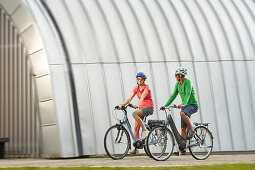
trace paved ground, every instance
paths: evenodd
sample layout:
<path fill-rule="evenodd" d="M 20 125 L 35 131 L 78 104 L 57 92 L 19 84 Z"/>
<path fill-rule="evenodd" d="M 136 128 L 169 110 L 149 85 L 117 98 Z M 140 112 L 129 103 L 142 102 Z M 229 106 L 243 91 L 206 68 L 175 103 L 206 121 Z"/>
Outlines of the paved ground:
<path fill-rule="evenodd" d="M 213 164 L 234 163 L 255 163 L 255 154 L 239 154 L 235 155 L 212 155 L 207 159 L 203 161 L 199 161 L 194 159 L 191 155 L 179 156 L 172 156 L 166 161 L 156 161 L 146 156 L 128 156 L 121 160 L 113 160 L 107 157 L 103 158 L 87 158 L 65 159 L 0 159 L 0 167 L 28 167 L 26 166 L 33 167 L 78 167 L 82 166 L 97 167 L 142 167 L 165 166 L 174 166 L 197 165 L 209 165 Z"/>

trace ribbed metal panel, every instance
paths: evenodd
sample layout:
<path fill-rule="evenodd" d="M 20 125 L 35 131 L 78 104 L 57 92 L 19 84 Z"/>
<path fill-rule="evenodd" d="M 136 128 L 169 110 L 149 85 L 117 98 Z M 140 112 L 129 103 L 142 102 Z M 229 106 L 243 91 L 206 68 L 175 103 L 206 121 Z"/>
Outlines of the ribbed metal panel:
<path fill-rule="evenodd" d="M 80 120 L 81 124 L 84 154 L 99 154 L 104 153 L 102 142 L 105 131 L 115 121 L 110 114 L 113 107 L 122 102 L 124 98 L 128 97 L 136 84 L 134 75 L 139 71 L 144 71 L 148 76 L 147 83 L 151 86 L 156 107 L 164 105 L 174 88 L 175 80 L 171 72 L 178 66 L 186 66 L 189 71 L 188 76 L 192 81 L 200 104 L 198 113 L 192 116 L 192 121 L 211 123 L 210 128 L 214 135 L 215 146 L 213 150 L 221 151 L 254 150 L 254 126 L 254 84 L 252 79 L 255 55 L 254 46 L 254 12 L 250 9 L 255 6 L 252 0 L 236 1 L 229 0 L 223 1 L 218 0 L 212 1 L 196 1 L 182 0 L 178 1 L 168 0 L 140 0 L 110 0 L 102 1 L 98 0 L 56 1 L 45 0 L 55 17 L 66 43 L 74 73 Z M 150 116 L 150 119 L 163 118 L 162 114 L 155 109 L 154 115 Z M 180 128 L 180 117 L 177 110 L 174 117 L 178 128 Z M 241 79 L 242 75 L 246 75 L 245 82 Z M 175 103 L 181 103 L 178 97 Z M 134 120 L 130 116 L 131 124 Z M 65 20 L 60 19 L 64 16 Z M 137 102 L 136 98 L 133 103 Z"/>
<path fill-rule="evenodd" d="M 38 119 L 38 103 L 35 91 L 34 78 L 29 58 L 23 42 L 11 18 L 4 9 L 0 8 L 0 28 L 1 34 L 0 39 L 0 78 L 1 92 L 0 90 L 1 97 L 0 104 L 1 102 L 0 115 L 0 137 L 10 138 L 10 142 L 6 143 L 6 157 L 40 157 L 40 129 Z"/>
<path fill-rule="evenodd" d="M 76 155 L 75 145 L 82 143 L 82 147 L 78 147 L 80 155 L 83 147 L 83 155 L 104 154 L 103 139 L 106 129 L 115 122 L 110 110 L 129 96 L 136 83 L 135 74 L 139 71 L 145 72 L 148 76 L 147 82 L 151 87 L 156 108 L 166 103 L 176 83 L 172 71 L 178 66 L 184 66 L 188 68 L 188 78 L 192 80 L 199 102 L 199 111 L 191 117 L 192 122 L 210 122 L 210 128 L 214 136 L 214 151 L 233 151 L 254 150 L 255 130 L 255 83 L 252 79 L 255 65 L 255 15 L 254 11 L 255 3 L 251 0 L 215 0 L 211 1 L 199 0 L 103 0 L 44 0 L 40 1 L 20 0 L 26 2 L 24 6 L 20 5 L 11 5 L 4 1 L 22 34 L 27 46 L 29 56 L 34 60 L 33 66 L 39 70 L 44 67 L 37 57 L 47 59 L 44 66 L 49 66 L 49 70 L 40 71 L 36 77 L 39 95 L 45 148 L 47 153 L 54 157 L 60 153 L 64 156 Z M 11 31 L 12 23 L 3 13 L 1 19 L 1 44 L 17 44 L 16 50 L 10 50 L 9 46 L 1 49 L 1 127 L 0 131 L 2 135 L 17 136 L 15 149 L 27 152 L 37 152 L 36 147 L 26 147 L 24 143 L 38 143 L 39 137 L 27 138 L 39 133 L 37 116 L 34 112 L 37 108 L 32 102 L 37 99 L 32 88 L 34 87 L 24 47 L 16 35 L 15 29 Z M 154 113 L 149 119 L 163 119 L 164 115 L 156 109 Z M 45 46 L 45 50 L 34 32 L 37 25 Z M 180 120 L 179 111 L 175 111 L 174 118 L 176 125 L 180 130 Z M 74 82 L 70 82 L 67 70 L 73 73 Z M 73 126 L 72 116 L 81 123 Z M 77 98 L 78 116 L 76 106 L 71 102 Z M 27 18 L 31 13 L 35 22 Z M 182 102 L 178 97 L 174 103 L 178 104 Z M 130 116 L 131 125 L 135 120 Z M 76 130 L 80 125 L 81 133 Z M 138 102 L 136 97 L 132 103 Z"/>

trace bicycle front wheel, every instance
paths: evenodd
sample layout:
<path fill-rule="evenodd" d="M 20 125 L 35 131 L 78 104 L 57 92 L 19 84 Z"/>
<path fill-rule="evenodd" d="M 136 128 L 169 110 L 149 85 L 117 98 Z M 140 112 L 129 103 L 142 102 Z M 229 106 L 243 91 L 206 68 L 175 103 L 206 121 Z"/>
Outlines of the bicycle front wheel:
<path fill-rule="evenodd" d="M 130 137 L 127 130 L 121 125 L 115 125 L 111 127 L 107 130 L 107 131 L 104 138 L 104 146 L 105 150 L 109 157 L 110 157 L 113 159 L 120 159 L 124 158 L 127 154 L 130 147 L 131 146 Z"/>
<path fill-rule="evenodd" d="M 199 126 L 194 129 L 196 132 L 195 136 L 191 139 L 189 141 L 189 150 L 191 154 L 195 159 L 199 160 L 203 160 L 207 158 L 208 158 L 212 151 L 213 147 L 213 138 L 211 133 L 206 127 L 202 126 Z"/>
<path fill-rule="evenodd" d="M 149 156 L 151 158 L 153 157 L 149 154 L 147 144 L 145 144 L 144 149 L 144 150 L 148 157 Z"/>
<path fill-rule="evenodd" d="M 174 139 L 172 133 L 168 128 L 164 127 L 157 127 L 150 131 L 150 132 L 147 139 L 147 146 L 148 152 L 153 159 L 159 161 L 164 161 L 168 159 L 171 155 L 173 151 L 174 145 Z"/>

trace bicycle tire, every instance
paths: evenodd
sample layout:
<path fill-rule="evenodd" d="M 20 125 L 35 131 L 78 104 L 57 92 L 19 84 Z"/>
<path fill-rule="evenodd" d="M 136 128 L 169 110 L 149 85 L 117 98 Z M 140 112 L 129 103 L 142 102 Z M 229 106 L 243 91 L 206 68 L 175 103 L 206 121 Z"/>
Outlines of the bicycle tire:
<path fill-rule="evenodd" d="M 148 146 L 147 148 L 146 140 L 145 143 L 144 150 L 148 157 L 149 156 L 151 159 L 152 157 L 148 151 Z"/>
<path fill-rule="evenodd" d="M 195 159 L 199 160 L 203 160 L 207 159 L 210 155 L 212 151 L 213 147 L 213 138 L 212 134 L 209 130 L 209 129 L 203 126 L 199 126 L 194 129 L 196 132 L 195 136 L 191 139 L 189 141 L 189 146 L 188 146 L 190 153 Z M 210 141 L 205 141 L 205 139 L 209 140 Z M 205 136 L 206 135 L 208 136 Z"/>
<path fill-rule="evenodd" d="M 160 161 L 164 161 L 168 159 L 171 155 L 173 151 L 174 147 L 174 138 L 172 133 L 168 128 L 161 126 L 157 127 L 155 127 L 155 128 L 151 130 L 148 136 L 146 143 L 148 151 L 148 152 L 154 160 Z"/>
<path fill-rule="evenodd" d="M 104 147 L 106 152 L 108 156 L 115 160 L 124 158 L 127 155 L 128 151 L 131 147 L 131 143 L 130 136 L 127 130 L 126 130 L 124 126 L 120 125 L 115 125 L 111 127 L 110 127 L 105 134 L 104 141 Z M 119 144 L 120 144 L 120 146 L 116 146 Z M 108 140 L 109 138 L 109 142 Z M 115 144 L 117 145 L 114 145 Z M 121 145 L 122 144 L 124 145 Z"/>

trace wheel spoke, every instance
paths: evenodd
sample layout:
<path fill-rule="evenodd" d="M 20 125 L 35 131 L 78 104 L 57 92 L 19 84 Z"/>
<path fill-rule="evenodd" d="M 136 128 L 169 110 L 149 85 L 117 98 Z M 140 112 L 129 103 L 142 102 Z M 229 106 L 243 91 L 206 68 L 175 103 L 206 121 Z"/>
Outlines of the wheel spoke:
<path fill-rule="evenodd" d="M 105 150 L 108 155 L 109 156 L 114 159 L 122 159 L 127 153 L 129 149 L 130 143 L 130 138 L 128 133 L 126 129 L 123 127 L 120 128 L 119 125 L 115 125 L 108 129 L 108 130 L 105 135 L 104 142 L 104 144 Z"/>
<path fill-rule="evenodd" d="M 148 137 L 147 144 L 148 151 L 152 158 L 156 160 L 161 160 L 161 161 L 165 160 L 169 158 L 173 150 L 174 143 L 174 139 L 169 129 L 162 127 L 156 127 L 158 128 L 154 128 L 150 133 Z"/>
<path fill-rule="evenodd" d="M 195 137 L 191 140 L 189 141 L 189 145 L 188 147 L 192 156 L 196 159 L 202 160 L 205 159 L 211 154 L 213 146 L 213 140 L 212 136 L 210 132 L 206 127 L 200 126 L 196 128 L 195 127 L 196 133 Z"/>

